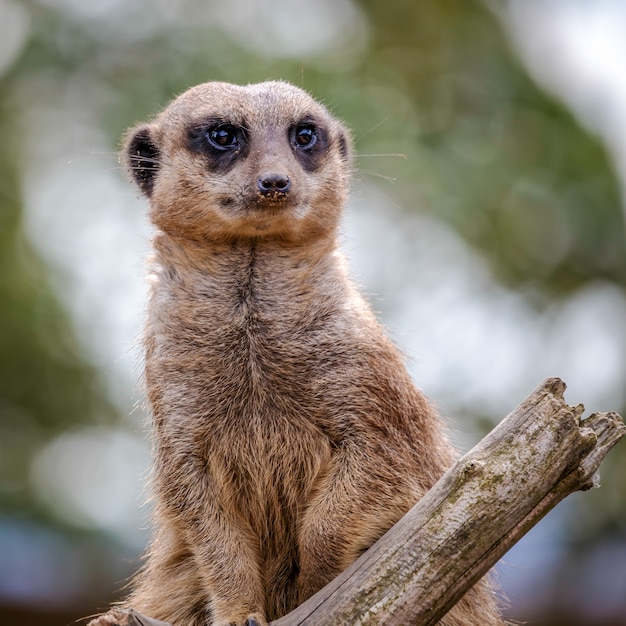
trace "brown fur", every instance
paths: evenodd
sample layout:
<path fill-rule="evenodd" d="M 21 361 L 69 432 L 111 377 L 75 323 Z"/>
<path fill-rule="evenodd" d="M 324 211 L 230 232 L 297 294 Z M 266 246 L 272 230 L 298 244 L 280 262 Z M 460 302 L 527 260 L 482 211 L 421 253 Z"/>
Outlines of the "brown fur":
<path fill-rule="evenodd" d="M 154 535 L 146 562 L 125 605 L 178 626 L 261 625 L 286 613 L 338 575 L 392 525 L 425 493 L 452 462 L 455 455 L 430 404 L 411 382 L 402 359 L 347 276 L 345 264 L 337 248 L 337 230 L 350 183 L 350 140 L 344 127 L 306 93 L 286 83 L 273 82 L 243 87 L 220 83 L 198 85 L 175 100 L 151 123 L 131 130 L 126 141 L 125 157 L 137 183 L 150 199 L 150 216 L 158 230 L 154 241 L 153 280 L 145 336 L 147 391 L 154 421 Z M 441 623 L 461 626 L 501 624 L 492 599 L 482 582 L 462 599 Z M 238 131 L 237 144 L 222 151 L 209 144 L 208 133 L 225 122 Z M 290 188 L 262 194 L 256 181 L 274 176 Z M 292 134 L 302 127 L 315 129 L 317 144 L 300 146 Z"/>

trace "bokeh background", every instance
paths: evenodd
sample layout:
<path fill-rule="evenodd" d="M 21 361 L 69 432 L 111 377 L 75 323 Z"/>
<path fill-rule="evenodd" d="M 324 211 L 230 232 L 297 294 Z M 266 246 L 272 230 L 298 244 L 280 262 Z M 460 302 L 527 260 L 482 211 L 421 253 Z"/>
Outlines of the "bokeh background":
<path fill-rule="evenodd" d="M 482 2 L 471 0 L 98 0 L 0 0 L 0 624 L 59 626 L 106 607 L 138 565 L 147 523 L 141 484 L 148 467 L 148 444 L 140 388 L 141 355 L 137 345 L 145 295 L 143 264 L 150 235 L 143 201 L 127 182 L 115 155 L 124 128 L 158 111 L 174 95 L 199 81 L 220 80 L 243 83 L 282 77 L 312 92 L 353 128 L 357 152 L 354 189 L 342 241 L 358 280 L 407 356 L 415 379 L 449 420 L 460 449 L 467 449 L 548 375 L 558 375 L 568 383 L 567 401 L 626 415 L 626 4 L 619 0 L 521 0 Z M 626 625 L 626 447 L 621 443 L 602 466 L 602 488 L 569 497 L 513 549 L 497 567 L 511 616 L 544 625 Z"/>

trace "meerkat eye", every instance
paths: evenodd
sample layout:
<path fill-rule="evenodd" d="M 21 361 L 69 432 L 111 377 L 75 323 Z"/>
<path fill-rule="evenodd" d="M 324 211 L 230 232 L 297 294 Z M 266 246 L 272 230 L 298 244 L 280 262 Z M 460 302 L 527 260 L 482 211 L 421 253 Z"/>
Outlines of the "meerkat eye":
<path fill-rule="evenodd" d="M 237 130 L 232 124 L 220 124 L 208 129 L 206 135 L 209 142 L 214 148 L 220 150 L 226 150 L 238 147 L 239 144 Z"/>
<path fill-rule="evenodd" d="M 294 128 L 292 135 L 292 141 L 295 147 L 310 149 L 318 142 L 318 133 L 316 127 L 311 124 L 300 124 Z"/>

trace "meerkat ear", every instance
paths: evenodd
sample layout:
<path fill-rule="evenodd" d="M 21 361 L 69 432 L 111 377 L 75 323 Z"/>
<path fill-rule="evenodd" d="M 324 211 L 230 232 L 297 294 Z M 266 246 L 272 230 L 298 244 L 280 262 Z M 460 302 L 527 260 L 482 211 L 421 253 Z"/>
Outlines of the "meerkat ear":
<path fill-rule="evenodd" d="M 339 150 L 341 156 L 346 163 L 351 164 L 353 156 L 353 146 L 352 139 L 349 132 L 345 127 L 341 126 L 338 138 L 338 142 Z"/>
<path fill-rule="evenodd" d="M 160 152 L 153 138 L 151 125 L 146 124 L 130 129 L 124 142 L 123 157 L 132 179 L 139 187 L 146 196 L 150 197 L 160 165 Z"/>

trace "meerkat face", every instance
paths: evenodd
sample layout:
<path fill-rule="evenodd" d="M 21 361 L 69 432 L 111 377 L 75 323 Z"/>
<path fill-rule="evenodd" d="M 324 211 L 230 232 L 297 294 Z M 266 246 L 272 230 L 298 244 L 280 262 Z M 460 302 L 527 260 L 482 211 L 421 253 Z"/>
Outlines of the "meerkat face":
<path fill-rule="evenodd" d="M 134 180 L 150 201 L 152 222 L 169 234 L 196 239 L 279 238 L 296 241 L 328 232 L 336 227 L 348 190 L 350 170 L 350 139 L 347 131 L 325 108 L 303 91 L 287 83 L 272 82 L 243 86 L 215 82 L 198 85 L 175 99 L 153 122 L 130 130 L 124 148 L 125 160 Z"/>

